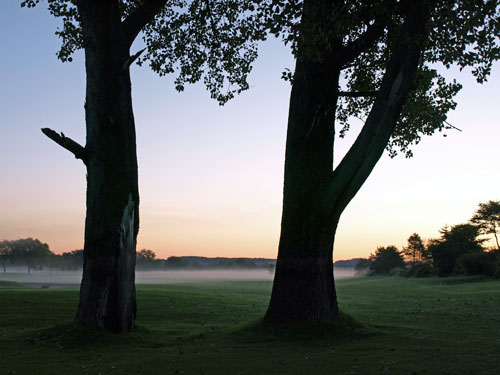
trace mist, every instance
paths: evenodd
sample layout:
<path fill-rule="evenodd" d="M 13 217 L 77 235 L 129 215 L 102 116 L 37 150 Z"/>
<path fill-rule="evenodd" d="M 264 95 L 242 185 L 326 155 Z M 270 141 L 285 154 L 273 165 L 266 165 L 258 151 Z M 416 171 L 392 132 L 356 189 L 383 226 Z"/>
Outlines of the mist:
<path fill-rule="evenodd" d="M 165 284 L 188 283 L 199 283 L 219 281 L 272 281 L 274 276 L 274 270 L 260 269 L 255 270 L 249 269 L 213 269 L 211 270 L 178 270 L 156 271 L 136 271 L 136 284 Z M 37 270 L 28 275 L 26 267 L 9 267 L 6 273 L 0 273 L 0 280 L 15 282 L 19 283 L 21 287 L 34 288 L 79 288 L 82 276 L 82 270 L 74 271 L 50 270 Z M 348 268 L 338 268 L 334 270 L 335 279 L 340 279 L 356 277 L 354 269 Z"/>

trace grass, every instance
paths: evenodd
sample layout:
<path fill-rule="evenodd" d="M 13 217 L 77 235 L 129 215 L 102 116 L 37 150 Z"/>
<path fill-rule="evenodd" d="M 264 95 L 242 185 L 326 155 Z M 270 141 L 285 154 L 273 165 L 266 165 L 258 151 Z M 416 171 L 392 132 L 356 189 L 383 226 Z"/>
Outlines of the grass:
<path fill-rule="evenodd" d="M 225 282 L 190 285 L 155 285 L 138 287 L 138 330 L 130 334 L 120 335 L 87 331 L 72 324 L 79 291 L 59 289 L 22 289 L 11 283 L 0 282 L 0 374 L 272 374 L 497 374 L 500 357 L 500 281 L 486 281 L 482 278 L 416 279 L 390 278 L 362 278 L 337 281 L 340 307 L 345 315 L 344 323 L 316 325 L 288 332 L 264 330 L 258 324 L 266 309 L 271 287 L 270 282 Z M 353 321 L 361 323 L 359 328 Z"/>

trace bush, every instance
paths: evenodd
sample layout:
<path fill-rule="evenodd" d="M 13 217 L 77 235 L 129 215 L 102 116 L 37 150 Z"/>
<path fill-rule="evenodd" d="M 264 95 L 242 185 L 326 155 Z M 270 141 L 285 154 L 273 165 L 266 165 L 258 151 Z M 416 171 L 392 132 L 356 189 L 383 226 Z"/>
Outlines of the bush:
<path fill-rule="evenodd" d="M 463 254 L 457 261 L 455 269 L 455 273 L 462 273 L 468 275 L 500 276 L 500 252 L 496 251 L 492 251 L 490 252 L 480 252 Z"/>
<path fill-rule="evenodd" d="M 389 275 L 392 276 L 403 276 L 404 272 L 405 274 L 405 269 L 401 267 L 394 267 L 396 268 L 392 268 L 389 272 Z"/>
<path fill-rule="evenodd" d="M 433 276 L 437 273 L 436 272 L 432 263 L 419 263 L 413 265 L 406 270 L 403 274 L 403 276 L 408 277 L 426 277 Z"/>

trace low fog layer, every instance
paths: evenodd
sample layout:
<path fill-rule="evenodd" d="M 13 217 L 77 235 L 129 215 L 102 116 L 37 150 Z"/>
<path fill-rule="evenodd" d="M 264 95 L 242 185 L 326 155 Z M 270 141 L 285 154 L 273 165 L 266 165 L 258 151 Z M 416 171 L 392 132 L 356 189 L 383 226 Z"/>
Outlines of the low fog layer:
<path fill-rule="evenodd" d="M 192 283 L 216 281 L 273 281 L 274 272 L 265 269 L 257 270 L 239 269 L 241 270 L 231 270 L 222 269 L 218 270 L 179 270 L 157 271 L 136 271 L 136 284 L 162 284 L 185 283 Z M 26 287 L 79 287 L 82 276 L 82 271 L 70 271 L 52 270 L 33 271 L 29 275 L 26 269 L 21 267 L 12 267 L 5 273 L 0 273 L 0 280 L 17 282 L 22 284 Z M 355 270 L 346 268 L 337 268 L 335 271 L 335 279 L 341 279 L 355 276 Z"/>

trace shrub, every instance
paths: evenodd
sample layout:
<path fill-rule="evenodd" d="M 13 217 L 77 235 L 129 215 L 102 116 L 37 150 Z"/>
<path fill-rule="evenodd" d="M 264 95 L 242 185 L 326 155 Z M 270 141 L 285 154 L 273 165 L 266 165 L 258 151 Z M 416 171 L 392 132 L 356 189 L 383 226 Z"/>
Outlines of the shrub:
<path fill-rule="evenodd" d="M 421 263 L 415 264 L 408 268 L 406 270 L 403 275 L 403 276 L 408 277 L 425 277 L 434 276 L 436 273 L 435 269 L 432 263 L 427 262 L 425 263 Z"/>
<path fill-rule="evenodd" d="M 455 272 L 458 273 L 462 273 L 468 275 L 500 276 L 500 252 L 496 251 L 492 251 L 490 252 L 479 252 L 463 254 L 457 261 Z"/>

